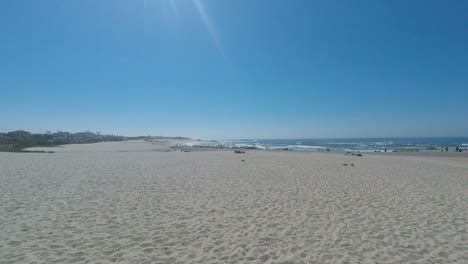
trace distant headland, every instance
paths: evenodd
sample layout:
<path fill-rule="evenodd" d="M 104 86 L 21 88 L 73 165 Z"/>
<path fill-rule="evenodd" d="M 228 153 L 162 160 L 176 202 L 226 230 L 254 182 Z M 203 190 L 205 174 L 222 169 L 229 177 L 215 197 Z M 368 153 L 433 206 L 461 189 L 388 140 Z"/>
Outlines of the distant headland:
<path fill-rule="evenodd" d="M 0 151 L 13 152 L 22 152 L 23 149 L 33 147 L 48 147 L 67 144 L 77 144 L 92 143 L 114 141 L 119 141 L 139 139 L 181 139 L 179 140 L 190 139 L 185 137 L 172 137 L 148 136 L 128 137 L 116 135 L 102 134 L 99 132 L 92 132 L 90 131 L 73 133 L 60 131 L 54 132 L 47 131 L 47 133 L 33 133 L 22 130 L 13 131 L 4 133 L 0 132 Z"/>

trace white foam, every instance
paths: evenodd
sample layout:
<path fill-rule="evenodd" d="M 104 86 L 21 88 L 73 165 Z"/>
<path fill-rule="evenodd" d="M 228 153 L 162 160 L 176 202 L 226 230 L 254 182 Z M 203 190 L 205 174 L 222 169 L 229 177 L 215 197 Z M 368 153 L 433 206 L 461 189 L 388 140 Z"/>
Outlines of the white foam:
<path fill-rule="evenodd" d="M 341 143 L 326 143 L 329 145 L 360 145 L 364 143 L 360 143 L 352 142 L 354 143 L 348 142 L 345 142 Z"/>
<path fill-rule="evenodd" d="M 391 141 L 385 141 L 383 142 L 375 142 L 376 145 L 390 145 L 395 143 Z M 412 144 L 407 144 L 410 145 Z"/>
<path fill-rule="evenodd" d="M 293 150 L 314 150 L 323 149 L 327 149 L 326 147 L 320 146 L 315 146 L 297 145 L 287 145 L 289 146 L 284 146 L 279 148 L 287 148 Z"/>
<path fill-rule="evenodd" d="M 201 142 L 194 142 L 184 143 L 183 145 L 190 147 L 219 147 L 217 146 L 222 145 L 218 142 L 210 142 L 205 141 Z"/>

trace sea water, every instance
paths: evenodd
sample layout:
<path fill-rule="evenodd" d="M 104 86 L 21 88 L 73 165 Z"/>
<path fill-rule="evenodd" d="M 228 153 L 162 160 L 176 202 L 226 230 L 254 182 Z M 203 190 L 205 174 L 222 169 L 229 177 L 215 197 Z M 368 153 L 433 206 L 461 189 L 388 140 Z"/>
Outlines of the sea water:
<path fill-rule="evenodd" d="M 458 147 L 464 151 L 468 151 L 468 137 L 439 137 L 435 138 L 352 138 L 330 139 L 254 139 L 232 140 L 219 140 L 197 141 L 187 143 L 188 146 L 201 147 L 233 148 L 256 149 L 278 150 L 279 149 L 295 151 L 337 151 L 344 152 L 348 151 L 361 152 L 388 152 L 415 151 L 441 151 L 441 149 L 447 147 L 449 151 L 453 151 Z"/>

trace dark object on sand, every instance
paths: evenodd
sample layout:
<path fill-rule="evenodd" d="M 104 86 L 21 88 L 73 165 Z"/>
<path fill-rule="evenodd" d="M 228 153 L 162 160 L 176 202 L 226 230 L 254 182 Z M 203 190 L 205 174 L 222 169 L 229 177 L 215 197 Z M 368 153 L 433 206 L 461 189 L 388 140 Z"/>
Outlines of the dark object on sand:
<path fill-rule="evenodd" d="M 245 160 L 242 160 L 243 163 Z"/>
<path fill-rule="evenodd" d="M 354 164 L 352 163 L 349 165 L 354 166 Z"/>
<path fill-rule="evenodd" d="M 175 152 L 190 152 L 190 150 L 179 149 L 175 149 Z"/>
<path fill-rule="evenodd" d="M 239 154 L 245 154 L 246 152 L 242 150 L 235 150 L 234 153 Z"/>
<path fill-rule="evenodd" d="M 357 154 L 355 155 L 361 157 L 363 156 L 363 155 L 359 153 Z"/>
<path fill-rule="evenodd" d="M 348 164 L 346 163 L 344 163 L 343 166 L 348 166 Z"/>

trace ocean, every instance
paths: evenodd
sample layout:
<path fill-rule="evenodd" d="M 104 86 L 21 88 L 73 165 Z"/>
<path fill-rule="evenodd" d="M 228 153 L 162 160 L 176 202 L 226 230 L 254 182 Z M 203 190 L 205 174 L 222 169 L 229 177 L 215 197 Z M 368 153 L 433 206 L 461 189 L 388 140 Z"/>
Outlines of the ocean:
<path fill-rule="evenodd" d="M 450 151 L 454 151 L 458 147 L 464 151 L 468 151 L 468 137 L 437 137 L 435 138 L 363 138 L 319 139 L 256 139 L 234 140 L 219 140 L 197 141 L 186 143 L 186 146 L 199 147 L 235 148 L 277 150 L 279 149 L 295 151 L 326 151 L 345 152 L 349 151 L 354 152 L 383 152 L 387 149 L 387 152 L 420 151 L 426 152 L 433 151 L 441 151 L 441 148 L 447 147 Z"/>

